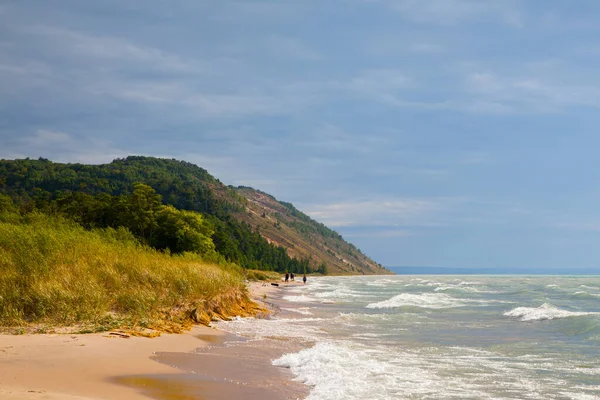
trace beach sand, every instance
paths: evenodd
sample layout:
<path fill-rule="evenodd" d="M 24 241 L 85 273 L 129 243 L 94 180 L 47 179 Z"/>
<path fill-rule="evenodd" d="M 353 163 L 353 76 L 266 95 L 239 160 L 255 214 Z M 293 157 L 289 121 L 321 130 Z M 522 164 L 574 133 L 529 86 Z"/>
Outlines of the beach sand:
<path fill-rule="evenodd" d="M 150 358 L 156 351 L 173 351 L 188 352 L 207 345 L 207 341 L 196 338 L 202 335 L 206 336 L 223 335 L 219 331 L 203 326 L 196 326 L 190 331 L 180 335 L 168 334 L 152 339 L 137 337 L 124 338 L 107 334 L 66 335 L 50 334 L 22 335 L 0 335 L 0 399 L 147 399 L 134 389 L 111 382 L 116 376 L 134 374 L 175 374 L 182 373 L 174 368 L 158 363 Z"/>
<path fill-rule="evenodd" d="M 95 334 L 62 334 L 0 335 L 0 399 L 7 400 L 25 399 L 64 400 L 120 399 L 134 400 L 151 398 L 169 400 L 188 400 L 195 399 L 212 400 L 241 398 L 273 400 L 302 398 L 308 392 L 304 386 L 290 381 L 289 371 L 271 365 L 270 360 L 282 352 L 265 342 L 264 346 L 244 347 L 242 340 L 239 347 L 220 345 L 225 341 L 237 341 L 235 337 L 206 326 L 197 326 L 184 334 L 166 334 L 154 339 L 135 337 L 125 338 L 107 333 Z M 248 284 L 252 295 L 256 300 L 265 302 L 283 288 L 284 284 L 278 287 L 265 283 L 258 282 Z"/>

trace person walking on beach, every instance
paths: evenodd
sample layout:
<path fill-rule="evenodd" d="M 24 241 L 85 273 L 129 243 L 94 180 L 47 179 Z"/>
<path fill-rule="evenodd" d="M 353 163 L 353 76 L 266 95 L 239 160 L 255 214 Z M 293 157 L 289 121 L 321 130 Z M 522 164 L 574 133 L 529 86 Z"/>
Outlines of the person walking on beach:
<path fill-rule="evenodd" d="M 289 279 L 289 275 L 286 271 L 285 278 L 285 282 L 287 283 Z"/>
<path fill-rule="evenodd" d="M 294 273 L 292 272 L 290 275 L 290 280 L 293 281 L 294 281 L 295 277 Z"/>
<path fill-rule="evenodd" d="M 307 278 L 305 274 L 303 276 L 303 283 L 306 284 L 307 280 Z"/>

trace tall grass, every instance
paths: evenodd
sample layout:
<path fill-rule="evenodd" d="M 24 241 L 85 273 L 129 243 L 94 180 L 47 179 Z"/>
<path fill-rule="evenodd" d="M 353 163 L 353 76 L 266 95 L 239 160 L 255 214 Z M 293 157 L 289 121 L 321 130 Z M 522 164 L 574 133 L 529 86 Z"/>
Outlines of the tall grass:
<path fill-rule="evenodd" d="M 171 256 L 142 246 L 124 229 L 112 229 L 88 231 L 72 222 L 40 214 L 31 214 L 25 217 L 3 214 L 0 218 L 0 326 L 20 326 L 41 323 L 55 325 L 87 324 L 99 328 L 111 328 L 117 325 L 128 326 L 157 327 L 167 322 L 185 323 L 193 309 L 209 317 L 216 307 L 219 315 L 227 315 L 228 307 L 237 312 L 250 308 L 241 276 L 234 268 L 207 264 L 194 255 Z"/>
<path fill-rule="evenodd" d="M 261 281 L 272 280 L 279 281 L 283 275 L 281 273 L 273 271 L 251 270 L 246 270 L 245 275 L 246 279 L 250 281 Z"/>

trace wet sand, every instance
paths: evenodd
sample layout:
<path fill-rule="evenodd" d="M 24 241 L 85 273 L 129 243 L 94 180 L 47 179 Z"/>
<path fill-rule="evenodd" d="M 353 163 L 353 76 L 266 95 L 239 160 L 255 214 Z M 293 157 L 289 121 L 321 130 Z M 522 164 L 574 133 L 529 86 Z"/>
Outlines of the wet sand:
<path fill-rule="evenodd" d="M 174 367 L 186 373 L 177 375 L 156 374 L 119 377 L 116 382 L 134 387 L 153 398 L 163 400 L 219 400 L 223 399 L 268 400 L 280 400 L 301 399 L 307 396 L 307 388 L 303 385 L 292 381 L 289 370 L 271 365 L 271 360 L 280 356 L 283 352 L 281 348 L 266 341 L 252 344 L 237 340 L 207 347 L 191 353 L 159 353 L 152 359 Z"/>
<path fill-rule="evenodd" d="M 293 381 L 289 369 L 273 366 L 271 360 L 278 358 L 285 353 L 299 350 L 298 345 L 290 342 L 273 339 L 250 341 L 234 335 L 224 334 L 217 337 L 200 337 L 206 341 L 210 341 L 208 345 L 191 352 L 159 352 L 152 359 L 158 362 L 176 368 L 185 373 L 174 376 L 162 374 L 142 374 L 117 378 L 117 382 L 132 387 L 157 400 L 227 400 L 234 399 L 257 400 L 289 400 L 306 398 L 309 389 L 303 384 Z M 278 312 L 277 301 L 286 285 L 273 286 L 269 283 L 254 282 L 249 284 L 252 297 L 274 311 Z"/>
<path fill-rule="evenodd" d="M 154 339 L 136 337 L 124 338 L 107 334 L 94 334 L 76 335 L 70 334 L 0 335 L 0 400 L 30 400 L 34 399 L 61 400 L 139 400 L 152 398 L 163 400 L 184 400 L 259 399 L 272 400 L 303 399 L 308 392 L 306 386 L 291 381 L 288 369 L 271 366 L 271 360 L 290 350 L 285 344 L 267 340 L 250 344 L 242 339 L 204 326 L 196 326 L 191 331 L 177 335 L 166 334 Z M 250 283 L 249 287 L 254 298 L 276 310 L 270 299 L 277 297 L 284 285 L 278 287 L 265 283 Z"/>

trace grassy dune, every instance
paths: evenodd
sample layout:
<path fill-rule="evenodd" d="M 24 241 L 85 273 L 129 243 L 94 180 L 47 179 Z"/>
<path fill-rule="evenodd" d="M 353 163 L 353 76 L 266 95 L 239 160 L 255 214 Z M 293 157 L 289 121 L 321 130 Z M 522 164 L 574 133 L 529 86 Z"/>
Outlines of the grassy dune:
<path fill-rule="evenodd" d="M 273 271 L 251 270 L 246 270 L 246 279 L 253 281 L 277 280 L 278 280 L 282 277 L 282 273 L 277 272 Z"/>
<path fill-rule="evenodd" d="M 176 331 L 195 321 L 206 323 L 214 316 L 251 315 L 257 311 L 256 306 L 247 297 L 241 274 L 235 268 L 207 264 L 194 255 L 172 256 L 139 245 L 127 231 L 111 229 L 88 231 L 74 223 L 40 214 L 32 214 L 22 217 L 12 214 L 1 214 L 0 219 L 0 326 L 33 328 L 43 331 L 58 326 L 76 326 L 81 331 L 98 331 L 117 327 L 142 328 Z"/>

